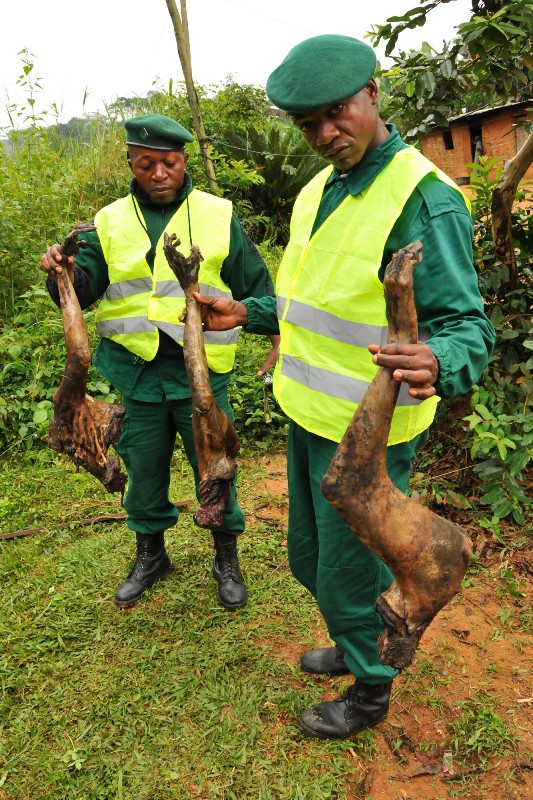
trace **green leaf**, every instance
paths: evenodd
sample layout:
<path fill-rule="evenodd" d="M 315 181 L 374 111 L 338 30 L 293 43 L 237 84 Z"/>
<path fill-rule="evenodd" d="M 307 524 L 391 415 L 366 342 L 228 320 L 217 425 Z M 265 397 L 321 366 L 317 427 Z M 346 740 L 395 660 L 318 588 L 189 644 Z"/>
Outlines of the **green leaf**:
<path fill-rule="evenodd" d="M 492 504 L 501 498 L 502 490 L 500 486 L 493 489 L 485 494 L 479 499 L 482 504 Z"/>
<path fill-rule="evenodd" d="M 501 339 L 508 340 L 517 338 L 520 334 L 520 332 L 516 330 L 507 328 L 500 331 L 499 335 Z"/>
<path fill-rule="evenodd" d="M 518 507 L 513 508 L 512 513 L 513 518 L 515 522 L 519 525 L 523 526 L 525 524 L 525 520 L 524 513 L 522 508 L 518 506 Z"/>
<path fill-rule="evenodd" d="M 453 64 L 450 59 L 446 59 L 440 63 L 440 70 L 442 75 L 447 78 L 451 78 L 453 74 L 454 70 Z"/>
<path fill-rule="evenodd" d="M 481 416 L 485 420 L 489 420 L 493 417 L 489 411 L 485 405 L 481 404 L 476 404 L 475 409 Z"/>
<path fill-rule="evenodd" d="M 39 408 L 34 412 L 33 417 L 33 423 L 39 424 L 45 422 L 48 418 L 48 411 L 43 408 Z"/>
<path fill-rule="evenodd" d="M 516 505 L 506 497 L 500 499 L 500 501 L 493 504 L 493 511 L 497 514 L 500 519 L 507 517 L 513 510 Z"/>
<path fill-rule="evenodd" d="M 503 440 L 499 440 L 497 443 L 497 448 L 499 453 L 502 460 L 503 462 L 505 459 L 507 454 L 507 450 Z"/>
<path fill-rule="evenodd" d="M 512 477 L 515 477 L 523 471 L 532 458 L 526 449 L 521 450 L 519 449 L 508 459 L 507 466 Z"/>

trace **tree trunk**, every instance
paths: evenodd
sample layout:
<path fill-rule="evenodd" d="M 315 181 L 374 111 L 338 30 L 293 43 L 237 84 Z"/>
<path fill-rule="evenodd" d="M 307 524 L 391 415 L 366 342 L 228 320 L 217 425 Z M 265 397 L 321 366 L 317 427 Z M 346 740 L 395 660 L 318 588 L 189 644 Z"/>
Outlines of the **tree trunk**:
<path fill-rule="evenodd" d="M 204 160 L 204 167 L 210 187 L 215 193 L 219 195 L 219 190 L 210 153 L 210 148 L 201 117 L 198 99 L 192 76 L 192 66 L 186 4 L 186 0 L 180 0 L 181 16 L 177 8 L 175 0 L 165 0 L 172 21 L 175 34 L 179 58 L 184 76 L 188 100 L 191 110 L 194 128 L 197 136 L 202 156 Z"/>
<path fill-rule="evenodd" d="M 492 223 L 492 232 L 496 257 L 500 262 L 508 267 L 509 273 L 508 285 L 511 290 L 519 288 L 518 273 L 512 235 L 511 213 L 518 184 L 533 161 L 533 134 L 532 132 L 517 154 L 506 164 L 500 180 L 493 192 L 491 207 Z"/>

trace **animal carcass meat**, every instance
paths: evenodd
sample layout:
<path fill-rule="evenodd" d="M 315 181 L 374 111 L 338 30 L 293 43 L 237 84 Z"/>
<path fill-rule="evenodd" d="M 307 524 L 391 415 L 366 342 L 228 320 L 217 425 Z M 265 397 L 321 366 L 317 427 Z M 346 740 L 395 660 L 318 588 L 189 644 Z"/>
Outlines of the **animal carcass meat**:
<path fill-rule="evenodd" d="M 376 374 L 346 431 L 322 483 L 322 493 L 336 508 L 362 542 L 372 550 L 391 570 L 395 580 L 375 603 L 386 628 L 377 641 L 382 662 L 401 670 L 410 664 L 422 634 L 439 610 L 443 608 L 459 589 L 471 557 L 471 542 L 461 527 L 438 516 L 422 505 L 406 496 L 392 484 L 386 469 L 386 451 L 388 434 L 400 384 L 392 378 L 392 370 L 380 368 Z M 421 243 L 417 242 L 396 253 L 385 272 L 384 286 L 389 329 L 388 342 L 413 343 L 417 342 L 417 323 L 413 292 L 413 269 L 421 259 Z"/>
<path fill-rule="evenodd" d="M 54 414 L 50 422 L 47 442 L 57 452 L 65 452 L 77 466 L 81 466 L 101 481 L 109 492 L 123 492 L 127 477 L 121 470 L 119 457 L 115 455 L 107 456 L 108 447 L 118 440 L 125 410 L 120 406 L 95 400 L 85 393 L 91 356 L 87 332 L 80 306 L 72 285 L 72 268 L 68 266 L 68 257 L 76 254 L 80 244 L 78 237 L 82 233 L 96 228 L 91 224 L 80 224 L 66 238 L 61 248 L 63 269 L 56 277 L 59 293 L 67 355 L 64 373 L 60 384 L 53 397 Z"/>
<path fill-rule="evenodd" d="M 204 342 L 200 308 L 192 293 L 199 291 L 198 276 L 202 257 L 197 245 L 192 245 L 190 254 L 187 258 L 176 248 L 181 244 L 175 234 L 164 233 L 164 251 L 170 267 L 176 276 L 185 294 L 185 320 L 183 338 L 184 361 L 192 396 L 192 419 L 193 435 L 200 478 L 199 492 L 200 506 L 194 513 L 196 523 L 201 527 L 211 529 L 221 525 L 228 502 L 230 485 L 236 474 L 236 458 L 240 446 L 238 436 L 231 422 L 215 401 L 211 388 Z"/>

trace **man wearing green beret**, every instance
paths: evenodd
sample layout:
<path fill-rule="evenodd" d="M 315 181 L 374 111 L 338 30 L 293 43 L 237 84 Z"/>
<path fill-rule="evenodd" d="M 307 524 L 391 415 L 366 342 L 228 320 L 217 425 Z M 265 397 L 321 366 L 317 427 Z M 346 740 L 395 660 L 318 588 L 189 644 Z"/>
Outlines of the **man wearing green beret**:
<path fill-rule="evenodd" d="M 290 239 L 276 278 L 277 304 L 271 297 L 227 303 L 213 298 L 203 299 L 205 326 L 216 331 L 240 323 L 252 331 L 272 330 L 274 315 L 278 317 L 282 343 L 273 381 L 277 400 L 290 419 L 288 449 L 289 515 L 288 549 L 291 572 L 315 597 L 335 646 L 307 651 L 301 656 L 301 669 L 314 674 L 353 674 L 356 682 L 338 698 L 308 708 L 299 723 L 306 736 L 328 739 L 345 739 L 386 718 L 395 670 L 380 662 L 376 641 L 384 626 L 373 605 L 393 581 L 389 569 L 358 539 L 320 492 L 321 480 L 360 401 L 379 365 L 390 369 L 402 386 L 392 422 L 386 464 L 393 483 L 407 494 L 412 460 L 427 436 L 439 398 L 467 393 L 486 367 L 494 341 L 494 330 L 484 313 L 472 257 L 472 224 L 466 200 L 452 181 L 413 148 L 406 146 L 394 125 L 386 124 L 379 118 L 374 51 L 363 42 L 346 36 L 324 35 L 308 39 L 295 46 L 268 79 L 266 90 L 272 102 L 289 114 L 313 150 L 330 164 L 302 190 L 293 209 Z M 383 283 L 384 271 L 394 252 L 419 239 L 423 244 L 423 260 L 414 275 L 420 341 L 413 345 L 388 345 Z"/>
<path fill-rule="evenodd" d="M 187 253 L 193 243 L 199 245 L 203 258 L 199 278 L 203 291 L 212 296 L 240 299 L 274 293 L 268 270 L 237 219 L 229 201 L 194 189 L 188 172 L 185 145 L 193 141 L 193 135 L 174 120 L 158 113 L 134 117 L 125 123 L 128 162 L 134 176 L 127 196 L 101 209 L 95 216 L 96 232 L 83 234 L 88 244 L 78 252 L 74 269 L 74 288 L 83 309 L 100 299 L 96 315 L 97 330 L 101 338 L 93 361 L 101 373 L 121 394 L 126 413 L 117 449 L 128 471 L 128 487 L 125 502 L 128 527 L 136 533 L 136 561 L 114 597 L 118 607 L 132 607 L 146 590 L 169 573 L 172 567 L 164 545 L 164 531 L 176 523 L 179 511 L 169 499 L 170 467 L 176 437 L 179 433 L 198 488 L 199 477 L 192 431 L 191 396 L 183 359 L 184 294 L 163 253 L 163 233 L 176 233 Z M 239 567 L 236 540 L 246 523 L 232 486 L 228 505 L 221 528 L 212 531 L 215 550 L 212 573 L 217 582 L 219 602 L 228 610 L 245 606 L 248 593 Z M 219 406 L 233 420 L 227 390 L 233 366 L 238 333 L 237 329 L 224 333 L 207 333 L 205 339 L 212 391 Z M 52 245 L 42 257 L 41 267 L 48 275 L 47 286 L 54 301 L 59 304 L 55 274 L 62 270 L 59 245 Z M 272 337 L 273 347 L 262 369 L 273 366 L 277 351 L 277 336 Z"/>

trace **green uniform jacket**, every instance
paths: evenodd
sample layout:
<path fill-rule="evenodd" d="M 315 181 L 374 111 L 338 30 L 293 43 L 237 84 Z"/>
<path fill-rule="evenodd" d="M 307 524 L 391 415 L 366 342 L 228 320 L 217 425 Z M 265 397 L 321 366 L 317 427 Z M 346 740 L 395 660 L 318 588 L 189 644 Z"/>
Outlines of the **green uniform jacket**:
<path fill-rule="evenodd" d="M 190 397 L 190 390 L 185 370 L 182 347 L 160 332 L 160 346 L 156 359 L 146 362 L 120 345 L 106 338 L 100 340 L 93 360 L 100 373 L 119 391 L 135 400 L 158 403 L 164 396 L 169 400 L 178 400 Z M 221 268 L 222 279 L 230 286 L 234 299 L 241 300 L 253 297 L 274 296 L 273 284 L 265 264 L 235 215 L 232 215 L 230 234 L 230 251 Z M 77 254 L 74 286 L 82 307 L 86 308 L 101 297 L 109 285 L 108 267 L 96 231 L 82 236 L 88 242 Z M 164 206 L 152 204 L 140 191 L 136 179 L 132 180 L 130 190 L 138 201 L 143 215 L 139 223 L 146 227 L 152 246 L 146 255 L 147 263 L 153 268 L 155 246 L 169 220 L 192 190 L 192 181 L 186 172 L 184 187 L 174 203 Z M 231 373 L 218 374 L 210 371 L 211 384 L 215 395 L 230 381 Z M 58 303 L 57 288 L 54 281 L 48 280 L 47 285 L 53 299 Z"/>
<path fill-rule="evenodd" d="M 423 243 L 423 262 L 417 266 L 415 277 L 415 300 L 419 326 L 429 331 L 430 336 L 427 341 L 439 363 L 439 378 L 435 388 L 441 397 L 451 397 L 468 392 L 486 367 L 495 339 L 495 332 L 484 312 L 472 255 L 472 221 L 464 203 L 454 190 L 436 179 L 433 175 L 428 175 L 419 184 L 407 202 L 387 241 L 383 255 L 381 277 L 394 252 L 417 239 Z M 354 196 L 366 188 L 389 162 L 397 151 L 406 147 L 394 125 L 388 125 L 390 136 L 365 159 L 343 177 L 335 168 L 325 187 L 313 231 L 335 210 L 349 192 Z M 270 333 L 275 330 L 276 308 L 274 298 L 244 299 L 248 312 L 247 330 L 258 333 Z"/>

